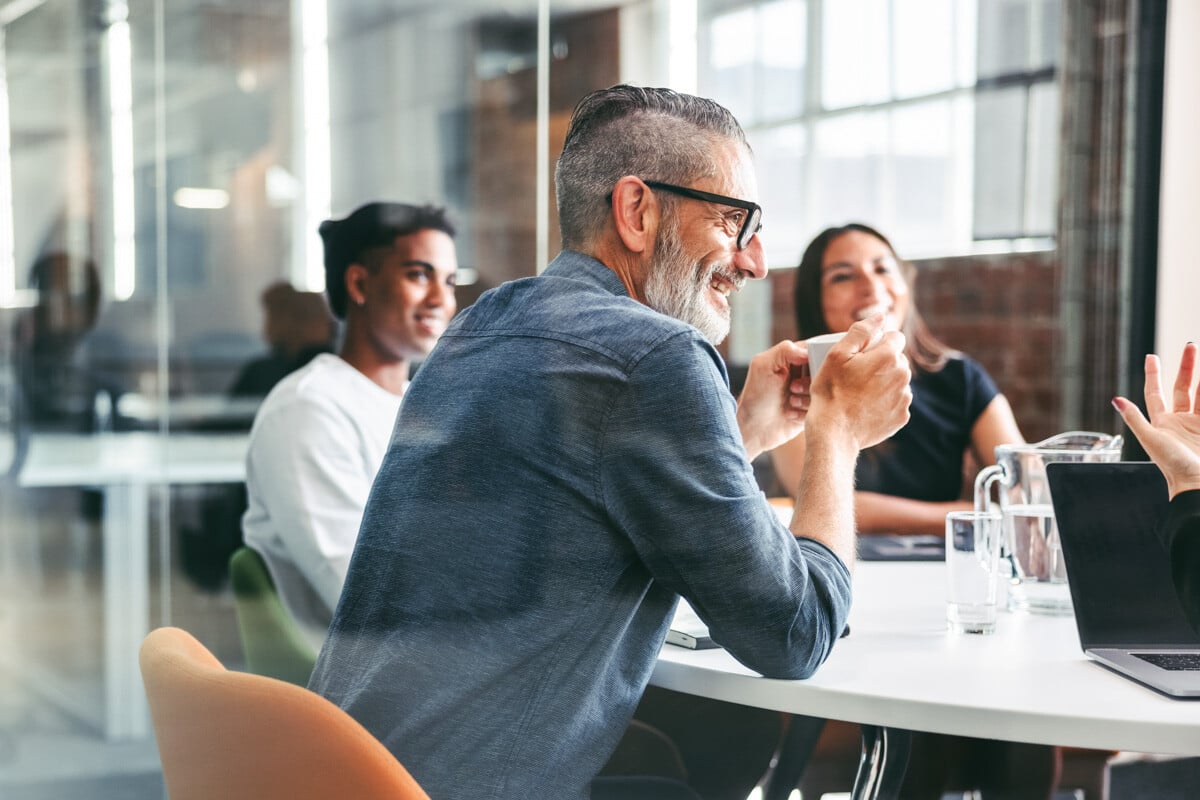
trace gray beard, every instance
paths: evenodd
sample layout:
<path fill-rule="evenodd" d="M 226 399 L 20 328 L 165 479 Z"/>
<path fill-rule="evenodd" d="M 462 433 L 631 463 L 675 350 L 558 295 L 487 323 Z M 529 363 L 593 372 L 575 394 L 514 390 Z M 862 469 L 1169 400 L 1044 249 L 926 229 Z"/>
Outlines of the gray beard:
<path fill-rule="evenodd" d="M 730 329 L 730 315 L 716 311 L 706 300 L 704 295 L 718 265 L 707 265 L 701 262 L 689 262 L 674 223 L 660 232 L 645 289 L 646 304 L 657 311 L 692 325 L 714 346 L 719 344 L 728 336 Z"/>

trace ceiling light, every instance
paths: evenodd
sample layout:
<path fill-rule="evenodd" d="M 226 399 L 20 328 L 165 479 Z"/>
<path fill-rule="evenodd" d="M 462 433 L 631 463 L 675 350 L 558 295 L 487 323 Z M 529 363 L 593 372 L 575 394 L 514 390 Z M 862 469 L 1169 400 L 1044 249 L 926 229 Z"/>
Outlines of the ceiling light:
<path fill-rule="evenodd" d="M 187 187 L 181 187 L 174 193 L 173 198 L 174 203 L 181 208 L 196 209 L 223 209 L 229 205 L 229 195 L 226 190 L 215 188 Z"/>

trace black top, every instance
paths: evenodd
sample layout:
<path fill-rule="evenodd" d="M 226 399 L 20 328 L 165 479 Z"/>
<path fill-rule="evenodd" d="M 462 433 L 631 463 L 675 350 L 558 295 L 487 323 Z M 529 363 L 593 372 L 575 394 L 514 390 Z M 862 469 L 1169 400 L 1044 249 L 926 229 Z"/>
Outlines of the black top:
<path fill-rule="evenodd" d="M 1163 534 L 1169 554 L 1174 584 L 1185 614 L 1193 628 L 1200 632 L 1200 489 L 1180 493 L 1170 503 Z"/>
<path fill-rule="evenodd" d="M 981 414 L 999 392 L 995 384 L 980 364 L 965 356 L 959 356 L 949 360 L 941 371 L 931 373 L 914 371 L 911 387 L 913 396 L 909 422 L 891 438 L 862 452 L 856 470 L 856 489 L 930 502 L 952 501 L 961 498 L 963 482 L 963 455 L 970 443 L 971 430 Z"/>
<path fill-rule="evenodd" d="M 264 398 L 277 383 L 292 372 L 304 366 L 318 354 L 332 352 L 327 345 L 313 345 L 302 349 L 297 355 L 288 355 L 280 351 L 273 351 L 268 355 L 250 362 L 241 368 L 227 393 L 232 397 L 241 398 Z"/>

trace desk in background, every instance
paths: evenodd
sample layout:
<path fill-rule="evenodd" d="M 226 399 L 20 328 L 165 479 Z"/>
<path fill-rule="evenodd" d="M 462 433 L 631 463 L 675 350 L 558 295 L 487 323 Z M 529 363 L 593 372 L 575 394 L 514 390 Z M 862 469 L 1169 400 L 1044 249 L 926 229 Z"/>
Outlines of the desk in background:
<path fill-rule="evenodd" d="M 808 681 L 765 680 L 721 650 L 695 651 L 668 645 L 662 650 L 650 683 L 672 690 L 757 707 L 878 726 L 885 734 L 889 728 L 1078 747 L 1187 755 L 1200 755 L 1200 703 L 1172 700 L 1103 669 L 1083 656 L 1073 618 L 1001 613 L 995 634 L 988 636 L 953 635 L 945 628 L 945 564 L 880 562 L 856 565 L 850 636 L 837 642 L 828 661 Z M 854 797 L 871 797 L 861 770 Z M 883 766 L 878 760 L 863 767 L 876 770 Z"/>
<path fill-rule="evenodd" d="M 148 557 L 150 486 L 242 482 L 245 477 L 246 434 L 189 434 L 115 433 L 92 435 L 62 434 L 34 434 L 17 482 L 23 487 L 93 487 L 103 491 L 104 693 L 103 729 L 108 739 L 144 738 L 149 732 L 147 710 L 138 664 L 138 649 L 149 628 L 149 570 Z"/>
<path fill-rule="evenodd" d="M 248 431 L 263 397 L 231 397 L 223 395 L 195 395 L 170 399 L 164 406 L 157 397 L 138 393 L 124 393 L 117 399 L 116 410 L 117 416 L 133 423 L 137 429 L 152 430 L 165 420 L 171 430 L 203 430 Z"/>

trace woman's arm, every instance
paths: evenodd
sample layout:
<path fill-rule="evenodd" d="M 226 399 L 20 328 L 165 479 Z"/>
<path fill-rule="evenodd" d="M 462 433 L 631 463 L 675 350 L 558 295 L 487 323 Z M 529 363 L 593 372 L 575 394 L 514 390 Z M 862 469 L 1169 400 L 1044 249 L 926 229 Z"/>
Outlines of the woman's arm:
<path fill-rule="evenodd" d="M 985 408 L 974 424 L 971 431 L 971 450 L 979 466 L 989 466 L 996 463 L 995 448 L 1000 445 L 1009 444 L 1021 444 L 1025 441 L 1017 424 L 1010 405 L 1004 395 L 998 393 Z"/>
<path fill-rule="evenodd" d="M 946 513 L 956 510 L 970 510 L 974 504 L 970 501 L 930 502 L 860 491 L 856 493 L 856 511 L 859 532 L 874 533 L 939 534 L 943 532 Z M 972 426 L 970 447 L 978 464 L 985 466 L 996 463 L 995 450 L 998 445 L 1020 443 L 1024 441 L 1009 404 L 1003 395 L 997 393 Z"/>
<path fill-rule="evenodd" d="M 972 504 L 964 501 L 942 502 L 927 502 L 873 492 L 855 491 L 855 514 L 857 532 L 864 534 L 878 533 L 941 534 L 944 529 L 945 514 L 953 510 L 968 510 Z M 803 433 L 770 452 L 778 480 L 791 498 L 795 498 L 802 473 L 806 443 Z"/>
<path fill-rule="evenodd" d="M 862 534 L 881 533 L 912 534 L 943 534 L 945 527 L 945 516 L 948 512 L 958 510 L 970 510 L 972 503 L 967 501 L 936 502 L 915 500 L 896 496 L 858 490 L 855 494 L 855 511 L 858 532 Z"/>

